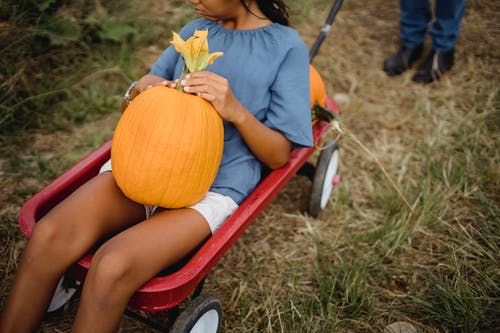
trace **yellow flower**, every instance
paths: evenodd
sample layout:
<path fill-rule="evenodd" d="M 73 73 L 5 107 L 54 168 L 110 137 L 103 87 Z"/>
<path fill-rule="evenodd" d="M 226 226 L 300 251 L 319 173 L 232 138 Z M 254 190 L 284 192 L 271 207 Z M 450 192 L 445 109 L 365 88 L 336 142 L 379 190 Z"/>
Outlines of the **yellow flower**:
<path fill-rule="evenodd" d="M 189 72 L 201 71 L 211 64 L 219 57 L 223 55 L 223 52 L 219 52 L 209 53 L 207 37 L 208 35 L 208 30 L 196 30 L 193 35 L 185 41 L 180 37 L 177 33 L 173 32 L 173 38 L 171 43 L 182 56 L 188 71 Z"/>

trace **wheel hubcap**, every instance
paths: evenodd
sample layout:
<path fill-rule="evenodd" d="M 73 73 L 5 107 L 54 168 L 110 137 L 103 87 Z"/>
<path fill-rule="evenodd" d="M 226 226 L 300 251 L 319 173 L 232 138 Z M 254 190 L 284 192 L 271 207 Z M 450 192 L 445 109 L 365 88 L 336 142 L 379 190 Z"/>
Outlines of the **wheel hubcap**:
<path fill-rule="evenodd" d="M 219 315 L 217 311 L 212 309 L 203 314 L 198 320 L 190 331 L 190 333 L 213 333 L 217 332 L 219 320 Z"/>
<path fill-rule="evenodd" d="M 321 209 L 325 209 L 334 186 L 334 180 L 336 176 L 337 171 L 339 162 L 339 154 L 338 150 L 335 150 L 332 155 L 329 162 L 326 173 L 325 178 L 323 185 L 321 197 Z"/>

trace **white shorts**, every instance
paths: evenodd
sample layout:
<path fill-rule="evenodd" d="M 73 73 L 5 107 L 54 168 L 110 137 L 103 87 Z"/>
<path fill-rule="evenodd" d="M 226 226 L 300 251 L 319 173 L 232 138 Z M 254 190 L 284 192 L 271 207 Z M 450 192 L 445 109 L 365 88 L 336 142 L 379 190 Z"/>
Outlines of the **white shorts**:
<path fill-rule="evenodd" d="M 212 235 L 234 211 L 238 208 L 238 204 L 230 197 L 215 192 L 209 191 L 200 201 L 193 205 L 186 207 L 198 211 L 205 219 L 209 225 Z M 147 220 L 156 210 L 159 206 L 144 205 Z M 112 170 L 111 165 L 111 160 L 108 160 L 101 168 L 99 173 L 101 173 Z"/>

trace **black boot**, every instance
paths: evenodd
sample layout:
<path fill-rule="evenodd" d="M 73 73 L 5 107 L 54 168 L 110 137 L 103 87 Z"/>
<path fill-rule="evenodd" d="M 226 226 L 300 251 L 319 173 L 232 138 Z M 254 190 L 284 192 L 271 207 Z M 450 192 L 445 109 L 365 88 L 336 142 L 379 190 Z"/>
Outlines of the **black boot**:
<path fill-rule="evenodd" d="M 413 48 L 408 48 L 403 46 L 399 49 L 397 53 L 386 59 L 383 66 L 383 70 L 390 76 L 398 75 L 402 73 L 410 67 L 415 61 L 419 59 L 422 53 L 423 49 L 423 43 Z"/>
<path fill-rule="evenodd" d="M 439 79 L 443 73 L 449 70 L 453 66 L 454 62 L 454 47 L 449 50 L 444 52 L 441 52 L 432 50 L 424 62 L 421 64 L 412 78 L 413 81 L 420 83 L 429 83 Z"/>

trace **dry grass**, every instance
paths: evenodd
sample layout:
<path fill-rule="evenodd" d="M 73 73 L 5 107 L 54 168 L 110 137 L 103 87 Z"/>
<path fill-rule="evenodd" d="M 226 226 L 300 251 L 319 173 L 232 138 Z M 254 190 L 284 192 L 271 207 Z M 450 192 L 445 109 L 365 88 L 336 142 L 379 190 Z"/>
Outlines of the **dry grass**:
<path fill-rule="evenodd" d="M 382 332 L 385 325 L 400 320 L 411 322 L 423 332 L 492 332 L 499 327 L 499 272 L 498 266 L 500 181 L 499 126 L 500 95 L 499 90 L 499 16 L 494 4 L 479 0 L 469 2 L 458 44 L 454 69 L 439 82 L 424 86 L 412 83 L 411 72 L 390 79 L 380 70 L 383 59 L 397 49 L 398 7 L 381 0 L 372 1 L 352 0 L 345 3 L 314 63 L 325 79 L 329 93 L 339 101 L 343 122 L 379 159 L 413 206 L 413 213 L 407 209 L 374 161 L 353 140 L 341 139 L 341 182 L 325 212 L 316 220 L 305 214 L 311 184 L 306 178 L 296 176 L 223 258 L 208 277 L 205 289 L 217 295 L 224 306 L 223 332 Z M 1 297 L 5 297 L 24 240 L 15 226 L 15 216 L 25 197 L 110 135 L 116 119 L 115 115 L 96 124 L 88 124 L 71 132 L 29 136 L 31 143 L 18 158 L 24 163 L 23 172 L 2 177 L 2 242 L 0 268 L 2 272 Z M 294 3 L 294 11 L 301 13 L 297 28 L 308 44 L 312 44 L 324 20 L 329 5 L 326 0 Z M 46 321 L 41 332 L 68 332 L 77 305 L 74 301 L 66 314 Z M 136 322 L 124 318 L 120 332 L 151 331 Z M 160 52 L 165 42 L 139 52 L 151 59 Z M 188 14 L 184 7 L 162 9 L 181 17 Z M 67 135 L 80 139 L 70 144 Z"/>

